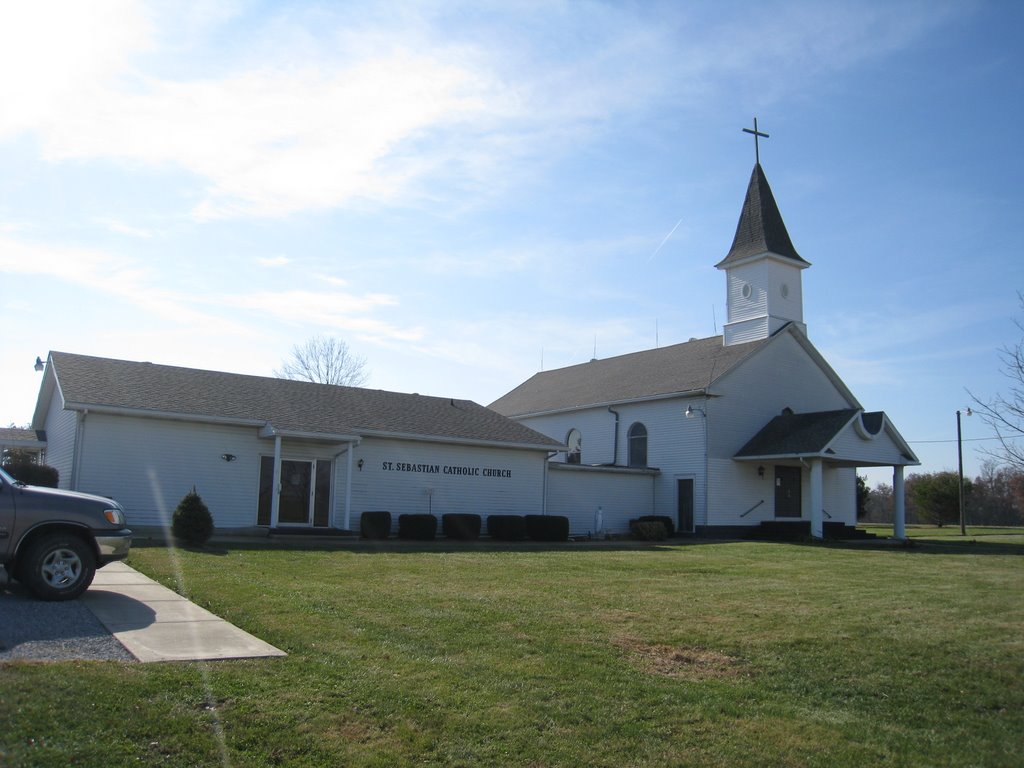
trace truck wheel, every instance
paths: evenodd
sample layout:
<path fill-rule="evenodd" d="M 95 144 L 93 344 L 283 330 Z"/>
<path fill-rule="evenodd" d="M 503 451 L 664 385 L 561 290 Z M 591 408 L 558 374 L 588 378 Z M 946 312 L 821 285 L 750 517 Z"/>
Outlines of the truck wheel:
<path fill-rule="evenodd" d="M 95 555 L 88 543 L 76 536 L 69 534 L 51 534 L 31 543 L 19 568 L 20 579 L 37 598 L 50 601 L 75 599 L 84 592 L 92 582 L 95 574 Z"/>

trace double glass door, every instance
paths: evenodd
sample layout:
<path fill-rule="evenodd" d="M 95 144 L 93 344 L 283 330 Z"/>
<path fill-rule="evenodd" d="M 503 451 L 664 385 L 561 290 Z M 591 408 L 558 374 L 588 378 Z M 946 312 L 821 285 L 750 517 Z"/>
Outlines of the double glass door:
<path fill-rule="evenodd" d="M 332 460 L 315 460 L 309 461 L 281 460 L 281 485 L 278 515 L 278 525 L 328 527 L 330 523 L 330 509 Z M 273 493 L 273 479 L 274 461 L 272 456 L 262 456 L 261 461 L 259 503 L 257 525 L 270 525 Z"/>

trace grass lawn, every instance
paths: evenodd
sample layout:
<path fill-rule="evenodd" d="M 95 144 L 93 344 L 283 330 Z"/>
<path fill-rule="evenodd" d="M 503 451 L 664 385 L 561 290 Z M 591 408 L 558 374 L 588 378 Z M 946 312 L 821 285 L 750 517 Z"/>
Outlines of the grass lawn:
<path fill-rule="evenodd" d="M 285 659 L 147 665 L 119 663 L 10 664 L 0 667 L 0 766 L 412 766 L 1021 766 L 1024 760 L 1024 532 L 1011 529 L 952 537 L 949 529 L 911 529 L 916 547 L 735 543 L 584 545 L 549 547 L 359 545 L 346 548 L 226 546 L 206 552 L 138 546 L 129 563 L 290 654 Z"/>

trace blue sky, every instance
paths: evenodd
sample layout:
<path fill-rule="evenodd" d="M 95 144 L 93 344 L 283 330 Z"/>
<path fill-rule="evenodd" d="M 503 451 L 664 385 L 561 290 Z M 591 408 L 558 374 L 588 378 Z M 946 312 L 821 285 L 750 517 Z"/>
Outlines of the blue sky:
<path fill-rule="evenodd" d="M 761 159 L 796 248 L 813 266 L 803 273 L 807 333 L 868 410 L 885 409 L 931 471 L 956 467 L 955 411 L 970 404 L 967 388 L 985 398 L 1007 388 L 996 350 L 1018 339 L 1024 272 L 1021 244 L 1024 106 L 1024 5 L 1016 2 L 448 2 L 396 3 L 148 2 L 106 0 L 87 3 L 8 3 L 0 9 L 0 303 L 7 322 L 0 423 L 29 421 L 40 381 L 31 364 L 50 349 L 270 376 L 295 344 L 317 334 L 337 335 L 368 360 L 368 387 L 492 401 L 537 371 L 713 334 L 725 316 L 725 275 L 713 268 L 729 248 L 754 159 L 747 128 L 756 114 L 762 131 Z M 964 421 L 967 472 L 976 472 L 991 432 L 976 418 Z"/>

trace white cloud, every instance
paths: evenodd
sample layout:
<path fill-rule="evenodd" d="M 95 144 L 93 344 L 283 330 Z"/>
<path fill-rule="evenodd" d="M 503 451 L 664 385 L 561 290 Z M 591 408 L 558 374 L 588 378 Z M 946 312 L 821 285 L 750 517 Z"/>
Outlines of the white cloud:
<path fill-rule="evenodd" d="M 152 238 L 153 234 L 150 230 L 130 225 L 118 220 L 109 218 L 102 217 L 94 220 L 99 224 L 116 233 L 146 239 Z"/>
<path fill-rule="evenodd" d="M 170 82 L 144 79 L 139 90 L 106 89 L 51 120 L 40 119 L 44 155 L 51 161 L 106 158 L 152 165 L 171 164 L 186 168 L 209 183 L 203 199 L 193 210 L 199 220 L 240 216 L 272 216 L 340 206 L 354 199 L 389 200 L 398 196 L 409 181 L 410 167 L 380 165 L 401 143 L 482 108 L 475 95 L 475 76 L 429 57 L 401 51 L 342 70 L 252 71 L 217 80 Z"/>
<path fill-rule="evenodd" d="M 368 294 L 359 296 L 339 291 L 284 290 L 231 295 L 218 295 L 215 302 L 220 306 L 255 311 L 292 325 L 308 325 L 357 333 L 363 338 L 380 341 L 416 341 L 422 337 L 424 331 L 419 327 L 404 328 L 367 316 L 378 308 L 395 306 L 398 302 L 395 297 L 383 294 Z"/>
<path fill-rule="evenodd" d="M 149 313 L 179 322 L 209 323 L 213 316 L 193 310 L 176 292 L 155 286 L 154 277 L 134 260 L 101 249 L 38 244 L 0 237 L 0 273 L 46 276 L 85 287 L 103 295 L 113 296 L 139 307 Z"/>
<path fill-rule="evenodd" d="M 344 279 L 324 274 L 319 274 L 315 276 L 318 281 L 325 282 L 331 285 L 341 287 L 348 285 L 348 281 Z"/>
<path fill-rule="evenodd" d="M 35 0 L 31 2 L 6 2 L 0 12 L 0 101 L 5 106 L 0 112 L 0 138 L 6 138 L 24 131 L 55 125 L 99 95 L 104 83 L 126 71 L 133 56 L 152 47 L 152 30 L 140 3 L 133 0 L 97 0 L 90 2 Z"/>
<path fill-rule="evenodd" d="M 772 87 L 799 90 L 806 79 L 893 51 L 948 17 L 949 9 L 915 6 L 864 8 L 786 4 L 699 19 L 687 8 L 662 16 L 611 6 L 490 8 L 474 25 L 452 29 L 453 10 L 413 4 L 382 11 L 372 6 L 295 7 L 264 18 L 249 17 L 234 4 L 213 12 L 203 3 L 145 5 L 132 0 L 104 0 L 92 3 L 10 3 L 0 13 L 0 139 L 32 130 L 49 161 L 106 159 L 128 164 L 186 169 L 200 181 L 201 191 L 193 194 L 195 218 L 270 217 L 370 203 L 407 203 L 430 188 L 432 196 L 443 197 L 445 182 L 477 189 L 483 197 L 586 137 L 612 115 L 658 108 L 659 98 L 706 106 L 711 83 L 765 84 L 762 72 L 773 71 Z M 229 19 L 237 24 L 232 47 L 204 68 L 190 68 L 190 54 L 218 42 L 218 27 Z"/>
<path fill-rule="evenodd" d="M 269 317 L 293 325 L 310 325 L 349 331 L 371 340 L 406 342 L 419 340 L 424 333 L 419 327 L 399 327 L 371 316 L 376 310 L 397 305 L 397 299 L 391 295 L 373 293 L 358 295 L 348 292 L 295 290 L 261 291 L 233 295 L 221 292 L 209 295 L 183 293 L 163 287 L 157 275 L 135 260 L 100 249 L 43 245 L 0 237 L 0 273 L 44 276 L 77 285 L 101 295 L 114 297 L 138 307 L 147 314 L 163 317 L 178 326 L 216 327 L 220 335 L 245 335 L 256 320 L 244 321 L 228 310 L 250 310 L 262 319 Z"/>
<path fill-rule="evenodd" d="M 292 260 L 282 254 L 274 257 L 261 257 L 256 260 L 261 266 L 270 267 L 278 267 L 288 265 Z"/>

